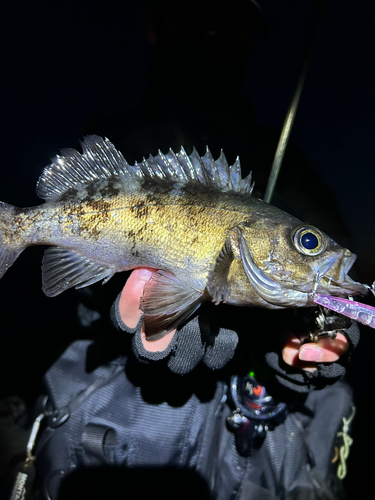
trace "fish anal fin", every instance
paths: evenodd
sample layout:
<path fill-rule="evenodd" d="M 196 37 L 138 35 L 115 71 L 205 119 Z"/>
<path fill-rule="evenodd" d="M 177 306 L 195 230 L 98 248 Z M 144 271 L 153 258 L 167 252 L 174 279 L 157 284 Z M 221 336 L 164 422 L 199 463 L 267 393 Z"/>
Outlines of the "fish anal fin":
<path fill-rule="evenodd" d="M 191 316 L 200 305 L 203 300 L 203 292 L 193 288 L 173 275 L 162 270 L 158 270 L 150 279 L 145 286 L 143 295 L 140 301 L 140 307 L 144 313 L 145 329 L 147 340 L 155 340 L 161 338 Z"/>
<path fill-rule="evenodd" d="M 51 247 L 46 250 L 44 255 L 42 267 L 43 290 L 46 295 L 51 297 L 55 296 L 68 289 L 73 287 L 80 288 L 90 285 L 98 281 L 103 280 L 108 281 L 116 271 L 107 267 L 101 265 L 73 251 L 59 248 L 60 247 Z"/>
<path fill-rule="evenodd" d="M 230 290 L 228 284 L 228 276 L 230 267 L 234 258 L 234 254 L 233 254 L 231 237 L 228 236 L 216 260 L 215 266 L 209 275 L 207 287 L 208 292 L 212 298 L 212 301 L 217 305 L 221 302 L 227 302 L 230 295 Z"/>

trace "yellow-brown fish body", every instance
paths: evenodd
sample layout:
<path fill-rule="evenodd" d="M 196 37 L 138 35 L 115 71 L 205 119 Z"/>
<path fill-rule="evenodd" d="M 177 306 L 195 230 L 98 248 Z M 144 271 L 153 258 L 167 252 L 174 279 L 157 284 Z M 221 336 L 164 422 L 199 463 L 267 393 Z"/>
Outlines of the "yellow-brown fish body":
<path fill-rule="evenodd" d="M 146 266 L 168 270 L 193 283 L 203 293 L 207 283 L 207 275 L 213 267 L 230 229 L 247 219 L 254 211 L 249 204 L 249 197 L 240 194 L 236 196 L 217 190 L 209 190 L 198 185 L 189 191 L 184 185 L 155 178 L 151 180 L 135 178 L 125 184 L 122 179 L 105 179 L 92 184 L 88 193 L 86 188 L 68 190 L 60 200 L 49 202 L 39 206 L 23 209 L 14 208 L 4 225 L 12 230 L 2 232 L 10 233 L 14 248 L 32 245 L 52 245 L 73 250 L 84 256 L 112 269 L 114 273 L 137 267 Z"/>
<path fill-rule="evenodd" d="M 223 155 L 215 162 L 208 152 L 201 159 L 195 151 L 188 157 L 183 150 L 176 156 L 172 151 L 130 167 L 110 142 L 93 136 L 86 139 L 83 154 L 68 149 L 44 171 L 38 184 L 38 195 L 47 201 L 38 207 L 20 209 L 2 203 L 0 209 L 0 277 L 27 245 L 54 245 L 46 251 L 43 263 L 43 287 L 46 295 L 53 296 L 68 288 L 86 286 L 102 279 L 107 281 L 114 273 L 143 266 L 159 269 L 146 286 L 141 303 L 150 337 L 157 338 L 183 321 L 205 300 L 222 301 L 233 304 L 274 308 L 312 305 L 311 293 L 325 291 L 333 295 L 365 294 L 367 287 L 352 281 L 347 275 L 355 257 L 317 229 L 303 224 L 293 217 L 251 196 L 251 178 L 241 179 L 239 161 L 229 168 Z"/>

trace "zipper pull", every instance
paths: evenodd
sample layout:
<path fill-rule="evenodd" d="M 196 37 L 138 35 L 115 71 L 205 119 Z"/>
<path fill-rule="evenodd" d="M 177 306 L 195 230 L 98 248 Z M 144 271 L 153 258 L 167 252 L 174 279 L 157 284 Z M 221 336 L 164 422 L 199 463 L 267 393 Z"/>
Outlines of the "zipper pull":
<path fill-rule="evenodd" d="M 18 471 L 12 493 L 9 500 L 27 500 L 31 492 L 35 477 L 35 470 L 33 462 L 34 462 L 35 458 L 32 453 L 34 448 L 37 436 L 40 428 L 41 422 L 45 415 L 42 412 L 36 419 L 33 424 L 28 442 L 26 448 L 26 459 L 21 464 Z"/>

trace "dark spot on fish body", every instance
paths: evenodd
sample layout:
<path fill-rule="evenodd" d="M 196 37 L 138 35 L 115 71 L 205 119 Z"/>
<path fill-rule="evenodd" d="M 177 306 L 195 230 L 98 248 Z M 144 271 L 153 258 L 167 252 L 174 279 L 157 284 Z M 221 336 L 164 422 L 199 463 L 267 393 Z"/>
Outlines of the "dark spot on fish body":
<path fill-rule="evenodd" d="M 216 189 L 198 182 L 190 182 L 184 185 L 184 194 L 189 197 L 197 199 L 200 196 L 209 197 L 213 196 L 217 197 L 218 194 L 222 192 L 216 188 Z"/>
<path fill-rule="evenodd" d="M 187 206 L 182 207 L 182 212 L 184 220 L 185 218 L 185 223 L 189 231 L 195 231 L 197 228 L 202 226 L 206 222 L 206 218 L 205 216 L 207 212 L 207 208 L 204 206 L 187 205 Z"/>
<path fill-rule="evenodd" d="M 73 202 L 77 200 L 78 198 L 79 193 L 78 189 L 74 188 L 69 188 L 68 190 L 63 193 L 62 194 L 60 197 L 60 201 L 65 202 L 63 203 L 69 202 Z"/>
<path fill-rule="evenodd" d="M 138 236 L 138 232 L 137 232 L 132 229 L 133 230 L 127 231 L 125 231 L 125 239 L 132 243 L 131 249 L 132 255 L 137 244 L 140 239 Z"/>
<path fill-rule="evenodd" d="M 98 191 L 97 187 L 97 183 L 93 182 L 86 186 L 86 197 L 83 201 L 87 203 L 94 200 L 96 197 Z"/>
<path fill-rule="evenodd" d="M 84 201 L 88 209 L 88 212 L 96 212 L 94 216 L 103 216 L 101 215 L 108 212 L 113 208 L 112 204 L 108 201 L 103 199 L 100 199 L 96 200 Z"/>
<path fill-rule="evenodd" d="M 84 235 L 83 234 L 87 235 L 92 239 L 95 241 L 98 239 L 102 231 L 101 230 L 100 225 L 98 219 L 94 217 L 91 217 L 86 219 L 85 222 L 81 224 L 79 233 L 82 237 Z"/>
<path fill-rule="evenodd" d="M 196 236 L 193 236 L 191 240 L 191 244 L 194 245 L 200 241 L 200 239 L 198 235 L 194 235 Z"/>
<path fill-rule="evenodd" d="M 66 217 L 66 221 L 65 223 L 69 225 L 69 220 L 72 219 L 70 226 L 66 229 L 76 235 L 82 235 L 84 234 L 96 240 L 101 235 L 103 228 L 103 224 L 108 223 L 112 207 L 111 203 L 106 200 L 100 199 L 94 199 L 87 197 L 79 204 L 69 205 L 65 207 L 64 213 Z"/>
<path fill-rule="evenodd" d="M 136 231 L 135 239 L 134 237 L 135 242 L 138 241 L 142 241 L 147 230 L 147 223 L 143 224 L 145 225 L 140 226 L 137 232 Z"/>
<path fill-rule="evenodd" d="M 143 201 L 139 201 L 138 203 L 131 208 L 131 210 L 136 219 L 147 217 L 149 213 L 149 209 L 147 204 Z"/>
<path fill-rule="evenodd" d="M 99 191 L 103 198 L 112 198 L 117 197 L 121 193 L 121 189 L 118 185 L 118 178 L 114 176 L 113 176 L 106 180 L 108 181 L 99 189 Z"/>
<path fill-rule="evenodd" d="M 161 197 L 166 195 L 170 193 L 173 188 L 175 183 L 167 179 L 163 179 L 158 177 L 144 177 L 141 183 L 141 188 L 140 186 L 141 191 L 147 195 L 147 196 L 151 196 L 154 201 Z"/>
<path fill-rule="evenodd" d="M 3 244 L 16 244 L 18 246 L 38 244 L 40 242 L 41 228 L 43 233 L 44 238 L 48 237 L 51 215 L 47 205 L 42 205 L 39 207 L 31 207 L 23 208 L 13 207 L 1 222 L 3 227 L 1 228 Z"/>
<path fill-rule="evenodd" d="M 128 240 L 132 245 L 131 249 L 134 250 L 137 245 L 143 241 L 145 233 L 146 233 L 147 229 L 147 224 L 144 224 L 139 227 L 135 230 L 133 229 L 129 231 L 125 231 L 124 235 L 126 240 Z"/>
<path fill-rule="evenodd" d="M 195 216 L 200 216 L 205 213 L 206 209 L 206 207 L 204 206 L 199 206 L 193 205 L 191 208 L 193 209 Z"/>
<path fill-rule="evenodd" d="M 81 230 L 86 232 L 93 238 L 97 239 L 101 235 L 103 231 L 103 226 L 107 221 L 107 214 L 104 212 L 98 212 L 95 214 L 85 217 L 85 222 L 81 226 Z"/>

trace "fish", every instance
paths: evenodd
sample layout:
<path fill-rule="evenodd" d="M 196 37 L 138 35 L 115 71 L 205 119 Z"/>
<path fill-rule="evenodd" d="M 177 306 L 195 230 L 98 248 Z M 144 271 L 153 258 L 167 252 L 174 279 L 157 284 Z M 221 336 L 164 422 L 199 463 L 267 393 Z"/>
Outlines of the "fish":
<path fill-rule="evenodd" d="M 82 143 L 82 154 L 74 149 L 63 149 L 44 170 L 37 184 L 37 194 L 45 203 L 22 209 L 0 201 L 0 279 L 25 248 L 34 245 L 47 245 L 42 264 L 43 292 L 51 298 L 72 287 L 81 288 L 102 280 L 104 285 L 115 273 L 148 266 L 157 270 L 146 284 L 140 302 L 144 316 L 146 337 L 150 340 L 158 339 L 190 317 L 204 301 L 276 309 L 314 306 L 314 296 L 318 294 L 341 297 L 367 294 L 369 287 L 353 280 L 348 274 L 356 258 L 355 254 L 342 247 L 322 231 L 255 197 L 251 174 L 242 179 L 239 157 L 230 167 L 223 152 L 214 160 L 209 148 L 201 158 L 195 148 L 189 156 L 184 150 L 158 154 L 131 165 L 108 139 L 89 135 Z"/>

